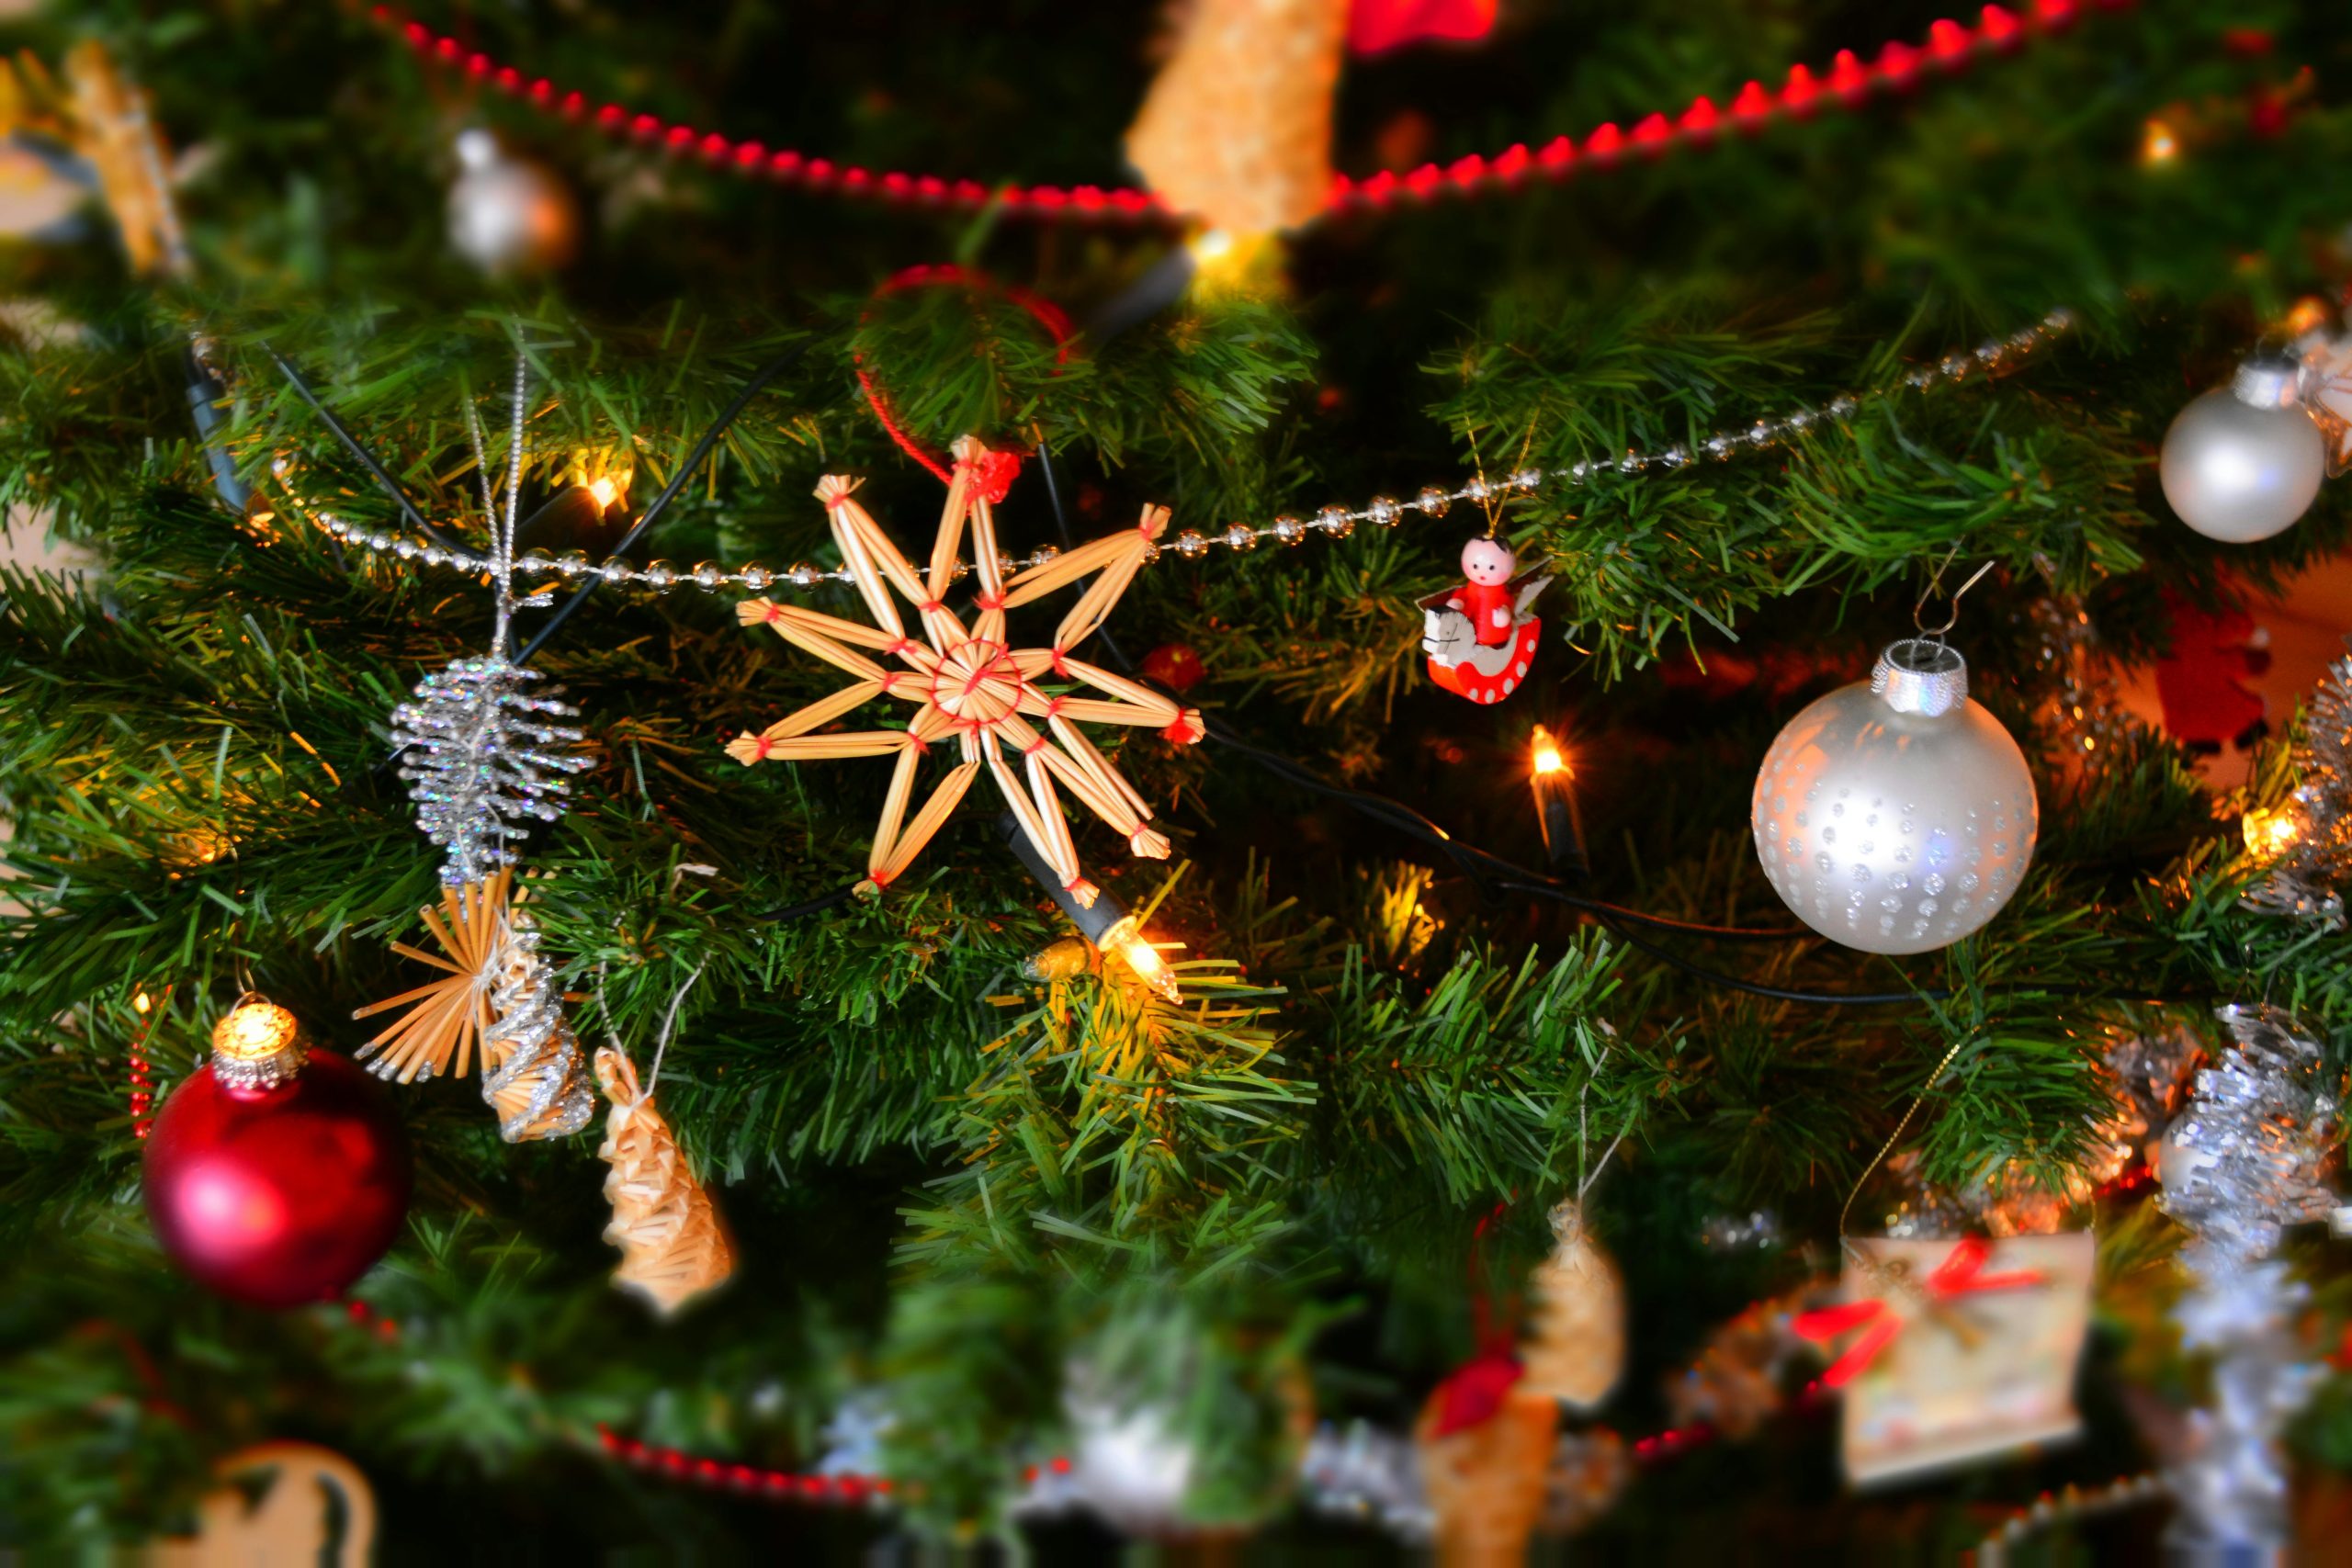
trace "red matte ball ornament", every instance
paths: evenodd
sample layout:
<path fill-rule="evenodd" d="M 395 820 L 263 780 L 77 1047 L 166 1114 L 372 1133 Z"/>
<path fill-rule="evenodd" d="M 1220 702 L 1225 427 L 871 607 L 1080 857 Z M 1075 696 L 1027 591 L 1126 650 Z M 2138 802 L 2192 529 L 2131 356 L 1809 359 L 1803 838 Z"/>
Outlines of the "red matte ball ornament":
<path fill-rule="evenodd" d="M 1181 695 L 1207 676 L 1204 663 L 1196 650 L 1187 644 L 1170 643 L 1157 647 L 1145 655 L 1140 670 L 1144 676 Z"/>
<path fill-rule="evenodd" d="M 404 1222 L 414 1174 L 406 1136 L 382 1089 L 347 1058 L 329 1054 L 305 1056 L 292 1015 L 266 1000 L 249 997 L 225 1016 L 214 1032 L 212 1060 L 182 1083 L 164 1102 L 147 1144 L 143 1182 L 145 1204 L 163 1249 L 187 1272 L 219 1294 L 252 1305 L 277 1310 L 338 1296 L 385 1253 Z"/>

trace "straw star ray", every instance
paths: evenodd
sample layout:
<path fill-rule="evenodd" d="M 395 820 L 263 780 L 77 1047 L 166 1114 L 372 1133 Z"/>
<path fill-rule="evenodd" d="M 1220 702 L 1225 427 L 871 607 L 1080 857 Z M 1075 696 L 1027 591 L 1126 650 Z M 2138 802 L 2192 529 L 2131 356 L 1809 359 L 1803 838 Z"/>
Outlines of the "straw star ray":
<path fill-rule="evenodd" d="M 1064 789 L 1127 839 L 1131 853 L 1163 859 L 1170 849 L 1139 794 L 1079 728 L 1086 723 L 1149 726 L 1180 745 L 1202 739 L 1201 716 L 1151 689 L 1070 656 L 1071 650 L 1103 625 L 1168 524 L 1167 508 L 1147 505 L 1136 528 L 1095 540 L 1008 578 L 997 545 L 989 482 L 1005 472 L 1007 459 L 969 436 L 956 442 L 949 491 L 926 571 L 920 572 L 854 498 L 855 479 L 828 475 L 815 490 L 872 625 L 755 598 L 738 606 L 741 623 L 768 625 L 785 640 L 852 675 L 851 683 L 766 728 L 729 742 L 727 753 L 743 763 L 895 755 L 896 768 L 859 891 L 876 894 L 904 874 L 986 768 L 1028 839 L 1080 905 L 1091 905 L 1097 891 L 1082 875 L 1059 799 Z M 1007 637 L 1006 612 L 1094 575 L 1046 648 L 1014 649 Z M 912 702 L 916 710 L 905 728 L 815 733 L 877 696 Z M 978 590 L 970 626 L 943 601 L 962 569 L 959 555 L 968 524 Z M 910 819 L 921 762 L 935 744 L 953 739 L 958 759 Z M 911 635 L 893 592 L 913 608 L 917 623 Z M 1037 683 L 1050 677 L 1071 689 L 1051 696 Z M 868 653 L 900 663 L 890 669 Z"/>

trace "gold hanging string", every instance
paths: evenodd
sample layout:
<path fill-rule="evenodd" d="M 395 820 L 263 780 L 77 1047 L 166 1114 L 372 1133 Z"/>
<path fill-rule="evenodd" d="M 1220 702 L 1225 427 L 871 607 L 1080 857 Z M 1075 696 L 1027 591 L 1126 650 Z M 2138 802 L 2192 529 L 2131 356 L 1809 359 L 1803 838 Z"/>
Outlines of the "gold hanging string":
<path fill-rule="evenodd" d="M 1479 452 L 1476 433 L 1465 423 L 1464 433 L 1472 451 L 1475 475 L 1480 493 L 1478 502 L 1487 522 L 1482 537 L 1492 540 L 1496 536 L 1498 525 L 1498 511 L 1487 482 L 1482 457 Z"/>
<path fill-rule="evenodd" d="M 1894 1130 L 1858 1178 L 1840 1213 L 1838 1230 L 1841 1249 L 1852 1254 L 1854 1250 L 1848 1245 L 1848 1229 L 1851 1208 L 1870 1177 L 1894 1150 L 1905 1135 L 1911 1122 L 1944 1073 L 1971 1041 L 1964 1039 L 1951 1046 L 1930 1074 L 1923 1088 L 1911 1102 Z"/>

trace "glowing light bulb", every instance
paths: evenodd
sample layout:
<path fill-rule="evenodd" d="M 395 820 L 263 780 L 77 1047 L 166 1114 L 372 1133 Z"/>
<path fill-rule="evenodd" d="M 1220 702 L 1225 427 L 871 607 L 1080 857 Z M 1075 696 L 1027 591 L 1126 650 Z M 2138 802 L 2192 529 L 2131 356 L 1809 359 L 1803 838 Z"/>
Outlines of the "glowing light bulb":
<path fill-rule="evenodd" d="M 608 477 L 600 476 L 589 483 L 587 488 L 594 498 L 600 510 L 609 509 L 618 498 L 619 487 Z"/>
<path fill-rule="evenodd" d="M 1221 260 L 1232 253 L 1235 244 L 1234 238 L 1228 231 L 1213 229 L 1204 232 L 1192 242 L 1189 247 L 1195 261 L 1199 263 L 1211 263 Z"/>
<path fill-rule="evenodd" d="M 135 995 L 132 1003 L 135 1010 L 143 1016 L 151 1010 L 153 1004 L 150 996 L 142 989 Z"/>
<path fill-rule="evenodd" d="M 1117 921 L 1104 935 L 1100 944 L 1102 951 L 1118 953 L 1137 977 L 1172 1002 L 1182 999 L 1172 970 L 1152 944 L 1142 938 L 1138 919 L 1132 914 Z"/>
<path fill-rule="evenodd" d="M 2242 829 L 2247 851 L 2258 860 L 2269 860 L 2290 849 L 2300 836 L 2300 824 L 2289 811 L 2256 809 L 2246 811 L 2242 818 Z"/>
<path fill-rule="evenodd" d="M 1549 730 L 1539 724 L 1531 735 L 1531 787 L 1548 861 L 1555 866 L 1582 868 L 1586 862 L 1580 815 L 1576 796 L 1574 770 L 1564 747 Z"/>
<path fill-rule="evenodd" d="M 2162 120 L 2153 118 L 2145 122 L 2140 159 L 2143 165 L 2157 166 L 2168 164 L 2177 157 L 2179 150 L 2177 138 L 2169 127 Z"/>

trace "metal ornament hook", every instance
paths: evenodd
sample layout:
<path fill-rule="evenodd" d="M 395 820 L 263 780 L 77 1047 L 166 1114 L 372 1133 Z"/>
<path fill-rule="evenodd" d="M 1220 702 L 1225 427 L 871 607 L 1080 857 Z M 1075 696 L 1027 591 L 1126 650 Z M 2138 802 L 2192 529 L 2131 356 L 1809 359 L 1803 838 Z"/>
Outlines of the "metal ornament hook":
<path fill-rule="evenodd" d="M 1931 627 L 1926 624 L 1924 614 L 1928 605 L 1937 593 L 1944 573 L 1957 555 L 1958 547 L 1953 550 L 1935 570 L 1927 587 L 1916 604 L 1913 611 L 1915 626 L 1922 637 L 1940 641 L 1957 624 L 1961 599 L 1993 570 L 1997 561 L 1988 560 L 1982 565 L 1950 597 L 1950 613 L 1941 626 Z"/>

